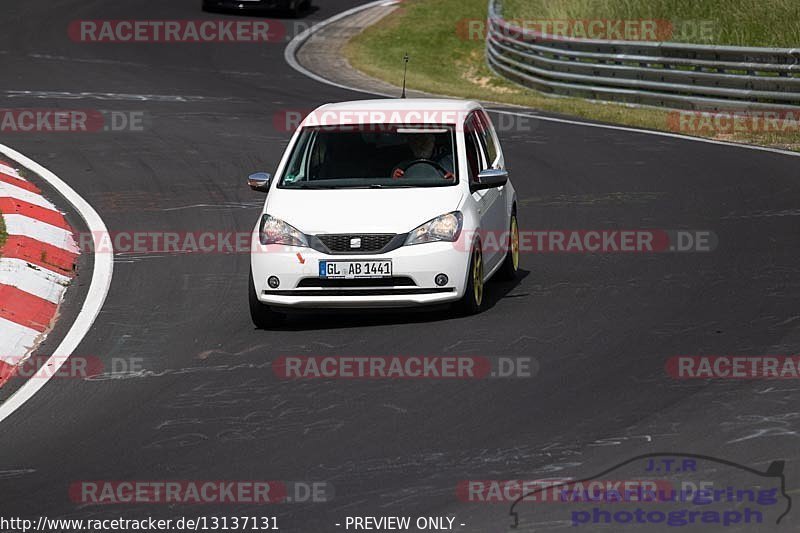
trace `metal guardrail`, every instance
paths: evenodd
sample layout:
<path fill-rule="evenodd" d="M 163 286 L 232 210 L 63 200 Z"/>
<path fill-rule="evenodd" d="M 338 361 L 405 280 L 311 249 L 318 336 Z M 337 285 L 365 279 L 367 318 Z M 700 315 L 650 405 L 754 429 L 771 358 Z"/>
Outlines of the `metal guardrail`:
<path fill-rule="evenodd" d="M 502 18 L 502 7 L 497 0 L 490 0 L 487 37 L 487 62 L 495 72 L 524 86 L 552 94 L 677 108 L 707 110 L 763 110 L 788 109 L 800 111 L 800 48 L 794 49 L 698 45 L 676 43 L 585 39 L 564 37 L 548 38 L 535 31 L 517 26 Z"/>

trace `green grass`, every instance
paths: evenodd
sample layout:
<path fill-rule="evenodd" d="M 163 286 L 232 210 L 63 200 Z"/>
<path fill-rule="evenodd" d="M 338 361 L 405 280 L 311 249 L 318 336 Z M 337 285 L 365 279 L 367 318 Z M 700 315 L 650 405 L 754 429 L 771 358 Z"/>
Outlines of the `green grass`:
<path fill-rule="evenodd" d="M 504 0 L 504 17 L 535 21 L 545 19 L 619 19 L 623 20 L 654 19 L 671 21 L 674 29 L 669 40 L 679 42 L 728 45 L 796 48 L 800 42 L 800 2 L 796 0 Z"/>
<path fill-rule="evenodd" d="M 635 107 L 618 104 L 597 103 L 575 98 L 548 97 L 536 91 L 518 86 L 494 74 L 486 65 L 484 40 L 478 39 L 465 39 L 463 29 L 465 20 L 485 20 L 487 12 L 487 0 L 407 0 L 396 11 L 351 40 L 345 48 L 345 55 L 353 66 L 369 75 L 398 85 L 402 83 L 404 53 L 408 52 L 411 58 L 409 65 L 408 84 L 411 88 L 442 95 L 520 105 L 545 111 L 605 122 L 643 128 L 670 131 L 668 110 Z M 703 135 L 709 137 L 800 150 L 800 132 L 781 133 L 742 133 L 731 135 Z"/>

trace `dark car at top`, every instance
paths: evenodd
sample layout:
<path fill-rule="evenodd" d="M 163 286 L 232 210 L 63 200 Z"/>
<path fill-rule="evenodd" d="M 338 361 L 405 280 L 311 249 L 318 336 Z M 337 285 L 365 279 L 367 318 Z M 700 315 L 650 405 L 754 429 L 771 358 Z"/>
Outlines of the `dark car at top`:
<path fill-rule="evenodd" d="M 285 12 L 292 16 L 297 17 L 310 10 L 312 4 L 312 0 L 203 0 L 202 7 L 203 11 L 248 11 L 248 12 L 273 10 Z"/>

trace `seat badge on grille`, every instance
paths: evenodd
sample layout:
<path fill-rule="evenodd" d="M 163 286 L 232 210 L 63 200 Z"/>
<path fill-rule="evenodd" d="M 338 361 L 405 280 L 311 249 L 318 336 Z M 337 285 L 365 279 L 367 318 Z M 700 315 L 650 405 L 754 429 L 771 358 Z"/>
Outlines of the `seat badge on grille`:
<path fill-rule="evenodd" d="M 362 244 L 362 239 L 360 238 L 351 238 L 350 241 L 350 248 L 352 249 L 356 249 L 361 248 Z"/>

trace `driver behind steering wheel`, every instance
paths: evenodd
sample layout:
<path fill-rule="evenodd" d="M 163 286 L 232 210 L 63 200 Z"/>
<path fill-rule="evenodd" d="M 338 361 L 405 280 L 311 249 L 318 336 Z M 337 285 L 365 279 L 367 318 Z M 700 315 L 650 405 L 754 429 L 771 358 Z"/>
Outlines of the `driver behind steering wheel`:
<path fill-rule="evenodd" d="M 395 167 L 392 173 L 392 179 L 400 179 L 405 175 L 405 171 L 410 165 L 416 161 L 423 160 L 433 161 L 442 167 L 445 171 L 444 179 L 450 180 L 455 178 L 453 173 L 454 167 L 454 162 L 451 154 L 435 154 L 435 149 L 436 139 L 434 135 L 429 133 L 417 133 L 413 134 L 409 134 L 408 145 L 413 153 L 414 159 L 402 162 Z"/>

